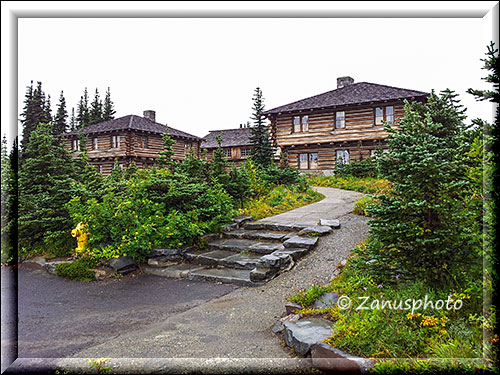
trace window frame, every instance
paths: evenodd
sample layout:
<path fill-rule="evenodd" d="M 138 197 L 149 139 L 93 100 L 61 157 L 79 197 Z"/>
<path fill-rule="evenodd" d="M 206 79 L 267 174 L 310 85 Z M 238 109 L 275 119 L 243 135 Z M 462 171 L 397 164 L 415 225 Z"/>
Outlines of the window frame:
<path fill-rule="evenodd" d="M 346 120 L 345 111 L 336 111 L 335 114 L 335 129 L 344 129 L 346 126 Z M 339 122 L 340 119 L 342 126 L 338 126 Z M 341 113 L 344 115 L 341 117 L 339 117 L 340 112 Z"/>
<path fill-rule="evenodd" d="M 98 150 L 98 137 L 93 137 L 92 142 L 92 150 Z"/>
<path fill-rule="evenodd" d="M 309 115 L 296 115 L 292 116 L 292 133 L 298 133 L 309 132 Z M 298 118 L 299 120 L 297 125 L 296 123 L 296 119 Z M 304 119 L 306 119 L 305 123 Z M 298 124 L 298 129 L 297 127 Z"/>
<path fill-rule="evenodd" d="M 224 156 L 227 158 L 232 158 L 232 148 L 230 147 L 225 147 L 227 148 L 223 148 Z"/>
<path fill-rule="evenodd" d="M 350 153 L 348 149 L 336 149 L 336 159 L 335 157 L 336 164 L 338 163 L 339 159 L 339 152 L 342 152 L 343 156 L 341 158 L 344 160 L 343 165 L 346 165 L 350 163 Z M 347 153 L 347 158 L 345 158 L 345 156 Z M 346 161 L 348 162 L 345 162 Z"/>
<path fill-rule="evenodd" d="M 251 155 L 252 149 L 253 148 L 247 147 L 244 147 L 240 148 L 240 155 L 243 159 L 244 156 L 245 158 Z"/>
<path fill-rule="evenodd" d="M 375 107 L 374 110 L 374 126 L 382 126 L 384 121 L 391 125 L 395 124 L 395 110 L 394 105 L 387 105 L 385 106 Z M 387 108 L 392 108 L 392 113 L 389 115 L 392 117 L 391 121 L 387 121 L 388 116 L 387 112 Z M 377 115 L 377 109 L 381 109 L 381 113 L 382 112 L 380 116 Z M 381 122 L 377 123 L 377 119 L 379 119 L 380 117 L 380 121 Z"/>
<path fill-rule="evenodd" d="M 319 152 L 303 152 L 299 153 L 297 158 L 298 168 L 300 170 L 317 170 L 319 167 Z M 301 168 L 301 163 L 302 163 L 305 162 L 306 164 L 306 168 Z M 315 161 L 316 165 L 316 168 L 311 168 L 312 163 Z M 305 160 L 301 160 L 301 157 L 304 156 L 305 154 Z M 316 155 L 316 159 L 314 160 L 313 161 L 313 155 Z"/>
<path fill-rule="evenodd" d="M 74 139 L 73 138 L 72 143 L 71 149 L 75 151 L 80 151 L 80 140 L 78 139 Z"/>
<path fill-rule="evenodd" d="M 111 148 L 117 148 L 119 149 L 121 145 L 120 143 L 121 143 L 120 135 L 112 135 L 111 138 Z"/>

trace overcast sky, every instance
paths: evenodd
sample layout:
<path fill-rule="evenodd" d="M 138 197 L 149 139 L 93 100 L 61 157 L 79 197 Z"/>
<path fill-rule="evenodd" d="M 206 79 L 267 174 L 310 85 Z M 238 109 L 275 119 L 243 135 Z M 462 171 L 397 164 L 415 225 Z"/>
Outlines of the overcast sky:
<path fill-rule="evenodd" d="M 25 92 L 30 81 L 41 81 L 46 94 L 50 94 L 54 113 L 62 89 L 70 112 L 87 86 L 91 101 L 97 87 L 102 97 L 109 86 L 117 117 L 133 114 L 142 115 L 143 110 L 156 110 L 156 121 L 201 137 L 214 130 L 235 128 L 250 119 L 253 93 L 256 86 L 262 89 L 267 109 L 335 89 L 337 76 L 349 75 L 357 82 L 370 82 L 423 91 L 453 89 L 459 94 L 471 118 L 492 119 L 491 104 L 476 102 L 466 91 L 469 87 L 484 88 L 482 64 L 487 45 L 493 37 L 490 15 L 483 18 L 169 18 L 20 18 L 18 25 L 18 115 L 22 111 Z M 486 8 L 495 6 L 495 2 L 486 2 Z M 166 6 L 162 3 L 153 3 L 150 7 Z M 9 133 L 9 129 L 2 126 L 2 133 Z"/>

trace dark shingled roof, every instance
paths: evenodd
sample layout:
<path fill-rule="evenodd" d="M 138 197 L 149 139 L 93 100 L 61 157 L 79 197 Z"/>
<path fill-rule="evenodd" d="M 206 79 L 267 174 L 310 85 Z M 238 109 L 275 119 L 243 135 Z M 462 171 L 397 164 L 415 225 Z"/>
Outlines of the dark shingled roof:
<path fill-rule="evenodd" d="M 161 124 L 140 116 L 132 115 L 128 115 L 119 118 L 98 123 L 87 126 L 83 130 L 83 134 L 91 134 L 104 132 L 128 130 L 134 130 L 162 134 L 165 132 L 165 125 Z M 173 128 L 169 126 L 169 132 L 172 137 L 182 137 L 200 141 L 201 138 Z M 66 135 L 78 135 L 80 131 L 76 130 L 65 134 Z"/>
<path fill-rule="evenodd" d="M 355 83 L 330 91 L 275 108 L 262 112 L 265 114 L 271 114 L 321 108 L 347 106 L 347 105 L 367 103 L 401 99 L 415 97 L 421 97 L 428 96 L 428 93 L 414 90 L 410 90 L 372 83 L 363 82 Z"/>
<path fill-rule="evenodd" d="M 201 146 L 203 148 L 217 148 L 218 144 L 216 140 L 216 136 L 222 133 L 222 142 L 221 147 L 247 146 L 251 145 L 250 138 L 250 128 L 239 128 L 235 129 L 214 130 L 204 137 Z"/>

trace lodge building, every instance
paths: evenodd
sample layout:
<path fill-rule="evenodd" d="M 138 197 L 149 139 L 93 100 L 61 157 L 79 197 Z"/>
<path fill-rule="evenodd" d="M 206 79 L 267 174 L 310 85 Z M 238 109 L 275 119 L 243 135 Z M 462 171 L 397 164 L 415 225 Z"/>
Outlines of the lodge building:
<path fill-rule="evenodd" d="M 352 77 L 339 77 L 337 81 L 337 89 L 265 111 L 265 115 L 270 122 L 270 132 L 273 143 L 282 151 L 288 154 L 289 165 L 304 171 L 320 171 L 325 174 L 330 174 L 335 168 L 337 161 L 347 163 L 352 160 L 359 160 L 375 154 L 377 147 L 386 148 L 384 140 L 388 135 L 383 126 L 383 120 L 394 125 L 404 114 L 404 100 L 424 102 L 429 94 L 424 92 L 365 82 L 355 83 Z"/>

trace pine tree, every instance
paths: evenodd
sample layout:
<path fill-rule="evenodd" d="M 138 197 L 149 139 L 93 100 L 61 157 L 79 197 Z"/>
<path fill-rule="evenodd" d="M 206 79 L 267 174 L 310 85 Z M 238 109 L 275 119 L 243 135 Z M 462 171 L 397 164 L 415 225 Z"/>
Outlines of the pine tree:
<path fill-rule="evenodd" d="M 25 96 L 24 107 L 23 113 L 21 115 L 21 122 L 23 126 L 21 149 L 23 151 L 25 150 L 31 134 L 36 128 L 40 122 L 44 122 L 47 118 L 45 99 L 45 95 L 42 89 L 42 83 L 37 81 L 37 87 L 33 89 L 33 81 L 31 81 L 31 85 L 27 88 L 27 92 Z"/>
<path fill-rule="evenodd" d="M 86 89 L 85 87 L 84 94 L 81 98 L 78 104 L 76 122 L 77 120 L 77 129 L 82 129 L 89 125 L 90 119 L 90 115 L 88 105 L 88 95 L 87 88 Z"/>
<path fill-rule="evenodd" d="M 71 237 L 72 221 L 64 205 L 77 193 L 77 186 L 75 182 L 75 170 L 73 158 L 52 135 L 52 125 L 41 123 L 32 134 L 26 148 L 24 164 L 19 172 L 19 246 L 30 251 L 37 251 L 50 252 L 56 255 L 68 255 L 75 242 Z"/>
<path fill-rule="evenodd" d="M 49 124 L 53 122 L 53 119 L 51 113 L 51 102 L 50 95 L 47 95 L 47 97 L 44 101 L 44 106 L 43 117 L 41 122 L 45 123 L 49 123 Z"/>
<path fill-rule="evenodd" d="M 6 212 L 6 225 L 4 229 L 3 224 L 4 217 L 2 217 L 2 249 L 6 249 L 5 259 L 2 253 L 2 265 L 6 261 L 7 264 L 17 264 L 18 262 L 16 249 L 18 248 L 18 174 L 18 155 L 19 151 L 18 146 L 18 140 L 17 136 L 14 140 L 12 148 L 8 157 L 7 175 L 4 175 L 4 171 L 2 169 L 2 182 L 5 178 L 7 182 L 6 203 L 7 214 Z"/>
<path fill-rule="evenodd" d="M 405 115 L 399 122 L 398 128 L 387 125 L 389 152 L 385 155 L 385 177 L 393 183 L 393 190 L 390 196 L 378 196 L 380 203 L 369 208 L 375 219 L 370 222 L 371 239 L 367 247 L 369 258 L 376 261 L 369 266 L 380 278 L 398 275 L 402 278 L 418 278 L 426 282 L 448 285 L 461 279 L 467 270 L 469 274 L 481 268 L 479 251 L 481 247 L 476 233 L 480 233 L 477 211 L 474 206 L 479 199 L 471 199 L 470 189 L 471 185 L 468 175 L 468 145 L 464 140 L 464 116 L 456 104 L 453 92 L 439 96 L 432 92 L 426 104 L 405 102 Z"/>
<path fill-rule="evenodd" d="M 5 134 L 2 139 L 1 150 L 1 223 L 1 247 L 2 251 L 1 256 L 1 263 L 4 264 L 10 259 L 11 253 L 8 238 L 8 230 L 7 230 L 9 221 L 8 212 L 8 205 L 9 187 L 11 183 L 10 179 L 11 175 L 9 159 L 7 151 L 7 140 Z"/>
<path fill-rule="evenodd" d="M 168 125 L 166 125 L 165 133 L 162 134 L 163 146 L 163 151 L 159 151 L 159 158 L 158 160 L 161 168 L 168 168 L 172 170 L 174 166 L 175 162 L 173 158 L 175 151 L 173 150 L 173 146 L 176 142 L 170 135 Z"/>
<path fill-rule="evenodd" d="M 108 87 L 104 101 L 103 108 L 103 121 L 107 121 L 113 119 L 115 114 L 114 105 L 112 101 L 111 102 L 110 92 L 110 88 Z"/>
<path fill-rule="evenodd" d="M 77 125 L 75 116 L 75 112 L 74 107 L 72 107 L 70 121 L 69 126 L 69 130 L 72 131 L 77 129 Z"/>
<path fill-rule="evenodd" d="M 96 89 L 96 90 L 93 102 L 91 104 L 89 112 L 89 125 L 101 122 L 103 121 L 103 107 L 102 102 L 99 95 L 98 89 Z"/>
<path fill-rule="evenodd" d="M 257 87 L 254 94 L 252 111 L 253 109 L 252 119 L 254 123 L 254 126 L 250 128 L 250 141 L 252 145 L 252 155 L 254 162 L 258 167 L 265 168 L 269 167 L 273 161 L 274 151 L 270 141 L 267 127 L 263 116 L 264 106 L 262 94 L 262 91 Z"/>
<path fill-rule="evenodd" d="M 68 127 L 67 122 L 67 118 L 68 116 L 66 108 L 66 103 L 62 90 L 61 92 L 58 105 L 56 114 L 54 118 L 54 124 L 53 129 L 54 135 L 60 135 L 66 132 Z"/>

